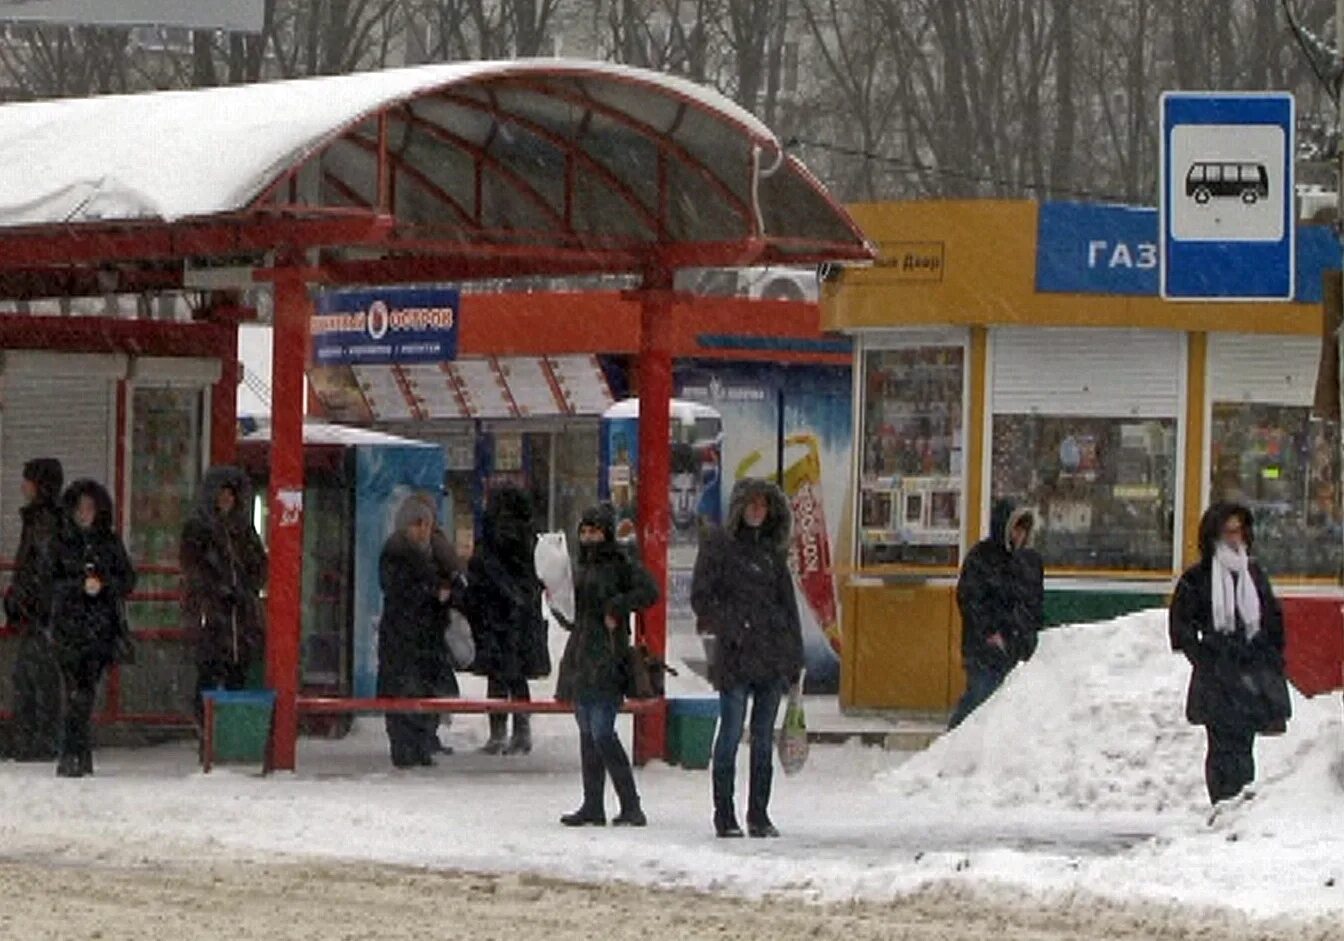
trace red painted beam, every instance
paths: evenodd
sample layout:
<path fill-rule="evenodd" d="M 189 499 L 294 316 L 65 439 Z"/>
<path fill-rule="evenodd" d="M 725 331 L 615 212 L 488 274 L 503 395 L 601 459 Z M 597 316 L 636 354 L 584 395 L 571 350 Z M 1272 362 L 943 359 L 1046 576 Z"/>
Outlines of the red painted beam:
<path fill-rule="evenodd" d="M 116 225 L 79 224 L 57 229 L 48 227 L 0 233 L 0 270 L 137 261 L 176 260 L 265 252 L 279 248 L 298 250 L 329 245 L 375 246 L 387 243 L 392 230 L 392 218 L 354 209 L 343 212 L 325 212 L 313 218 L 251 216 L 171 223 L 135 223 Z"/>
<path fill-rule="evenodd" d="M 638 428 L 639 457 L 637 503 L 640 548 L 643 560 L 660 591 L 659 601 L 639 615 L 643 639 L 655 656 L 666 656 L 668 547 L 670 531 L 670 403 L 674 392 L 670 325 L 674 299 L 671 271 L 655 271 L 646 277 L 644 287 L 636 293 L 640 301 L 640 342 L 637 371 L 640 412 Z M 636 721 L 635 753 L 639 764 L 664 756 L 666 749 L 665 715 L 640 716 Z"/>
<path fill-rule="evenodd" d="M 298 725 L 296 706 L 300 649 L 304 463 L 303 432 L 303 388 L 312 305 L 301 272 L 278 270 L 275 283 L 274 352 L 272 362 L 272 410 L 269 491 L 268 495 L 270 560 L 268 584 L 267 684 L 276 694 L 273 745 L 274 767 L 288 771 L 295 768 Z"/>
<path fill-rule="evenodd" d="M 98 317 L 50 317 L 0 313 L 0 348 L 95 352 L 122 352 L 142 355 L 224 357 L 229 355 L 230 335 L 236 328 L 231 325 L 207 322 L 183 323 Z"/>

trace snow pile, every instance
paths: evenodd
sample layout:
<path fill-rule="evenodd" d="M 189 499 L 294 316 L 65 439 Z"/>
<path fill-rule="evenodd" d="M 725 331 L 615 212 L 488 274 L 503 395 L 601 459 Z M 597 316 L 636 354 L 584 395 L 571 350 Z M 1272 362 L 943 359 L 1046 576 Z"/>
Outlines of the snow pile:
<path fill-rule="evenodd" d="M 1204 731 L 1185 722 L 1184 705 L 1190 670 L 1184 658 L 1169 651 L 1165 610 L 1156 610 L 1101 623 L 1060 628 L 1043 632 L 1036 657 L 1013 672 L 1002 689 L 955 732 L 944 736 L 928 750 L 888 776 L 886 783 L 900 794 L 1000 806 L 1119 812 L 1195 812 L 1208 804 L 1203 783 Z M 1270 768 L 1287 741 L 1299 741 L 1296 726 L 1286 740 L 1264 740 L 1257 750 Z"/>

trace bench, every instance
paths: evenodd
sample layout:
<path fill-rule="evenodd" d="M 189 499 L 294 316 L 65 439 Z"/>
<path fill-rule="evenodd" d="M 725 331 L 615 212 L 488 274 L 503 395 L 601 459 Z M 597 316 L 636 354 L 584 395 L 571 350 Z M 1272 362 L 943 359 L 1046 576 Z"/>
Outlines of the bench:
<path fill-rule="evenodd" d="M 575 703 L 550 699 L 530 700 L 475 699 L 438 697 L 416 698 L 376 697 L 361 698 L 300 696 L 295 699 L 298 715 L 379 714 L 398 712 L 452 714 L 568 714 L 574 712 Z M 202 772 L 210 773 L 214 757 L 214 723 L 215 702 L 208 697 L 204 702 L 203 729 L 201 748 Z M 627 699 L 621 703 L 620 712 L 632 714 L 648 714 L 657 712 L 666 706 L 663 698 L 637 700 Z M 263 765 L 266 772 L 271 770 L 269 749 Z"/>

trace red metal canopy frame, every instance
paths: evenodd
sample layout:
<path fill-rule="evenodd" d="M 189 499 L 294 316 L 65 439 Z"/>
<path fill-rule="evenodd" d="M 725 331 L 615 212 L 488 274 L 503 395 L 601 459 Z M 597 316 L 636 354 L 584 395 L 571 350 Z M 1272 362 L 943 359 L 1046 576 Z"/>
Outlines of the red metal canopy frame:
<path fill-rule="evenodd" d="M 211 215 L 174 219 L 84 219 L 6 227 L 0 211 L 0 297 L 64 297 L 96 284 L 98 292 L 184 289 L 187 267 L 244 267 L 275 286 L 267 678 L 277 697 L 273 765 L 282 770 L 295 768 L 301 606 L 304 376 L 309 350 L 310 284 L 406 283 L 532 275 L 637 274 L 640 325 L 637 376 L 641 400 L 639 517 L 641 553 L 659 585 L 666 588 L 670 418 L 675 268 L 870 261 L 873 252 L 849 217 L 778 141 L 724 100 L 653 73 L 579 62 L 475 64 L 460 75 L 445 68 L 445 80 L 352 116 L 303 148 L 245 203 Z M 644 759 L 663 754 L 662 716 L 640 716 L 637 752 Z M 644 615 L 645 638 L 658 655 L 665 651 L 666 613 L 662 604 Z M 173 148 L 173 140 L 150 134 L 154 148 Z M 192 134 L 227 133 L 225 128 L 196 127 Z"/>

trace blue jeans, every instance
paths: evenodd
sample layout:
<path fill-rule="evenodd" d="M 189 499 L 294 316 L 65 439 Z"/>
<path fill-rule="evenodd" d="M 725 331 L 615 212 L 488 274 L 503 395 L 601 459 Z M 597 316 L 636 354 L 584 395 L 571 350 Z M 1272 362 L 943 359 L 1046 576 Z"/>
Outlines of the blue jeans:
<path fill-rule="evenodd" d="M 967 682 L 966 689 L 949 721 L 949 730 L 957 728 L 967 717 L 992 696 L 1005 680 L 1012 666 L 1000 667 L 979 663 L 967 662 L 965 666 Z"/>
<path fill-rule="evenodd" d="M 759 824 L 768 822 L 768 806 L 772 784 L 774 728 L 784 689 L 781 683 L 774 683 L 738 685 L 721 691 L 719 727 L 714 747 L 712 776 L 715 813 L 716 820 L 725 822 L 736 821 L 734 798 L 737 754 L 746 720 L 748 695 L 752 698 L 748 813 L 747 822 Z"/>
<path fill-rule="evenodd" d="M 620 698 L 608 697 L 581 699 L 575 705 L 575 714 L 580 733 L 580 754 L 583 779 L 583 809 L 595 815 L 603 815 L 605 778 L 609 776 L 617 793 L 622 813 L 640 810 L 640 801 L 629 758 L 615 730 L 615 724 L 620 705 Z"/>
<path fill-rule="evenodd" d="M 576 703 L 576 719 L 582 736 L 586 735 L 599 742 L 616 737 L 615 724 L 620 704 L 618 698 L 581 700 Z"/>

